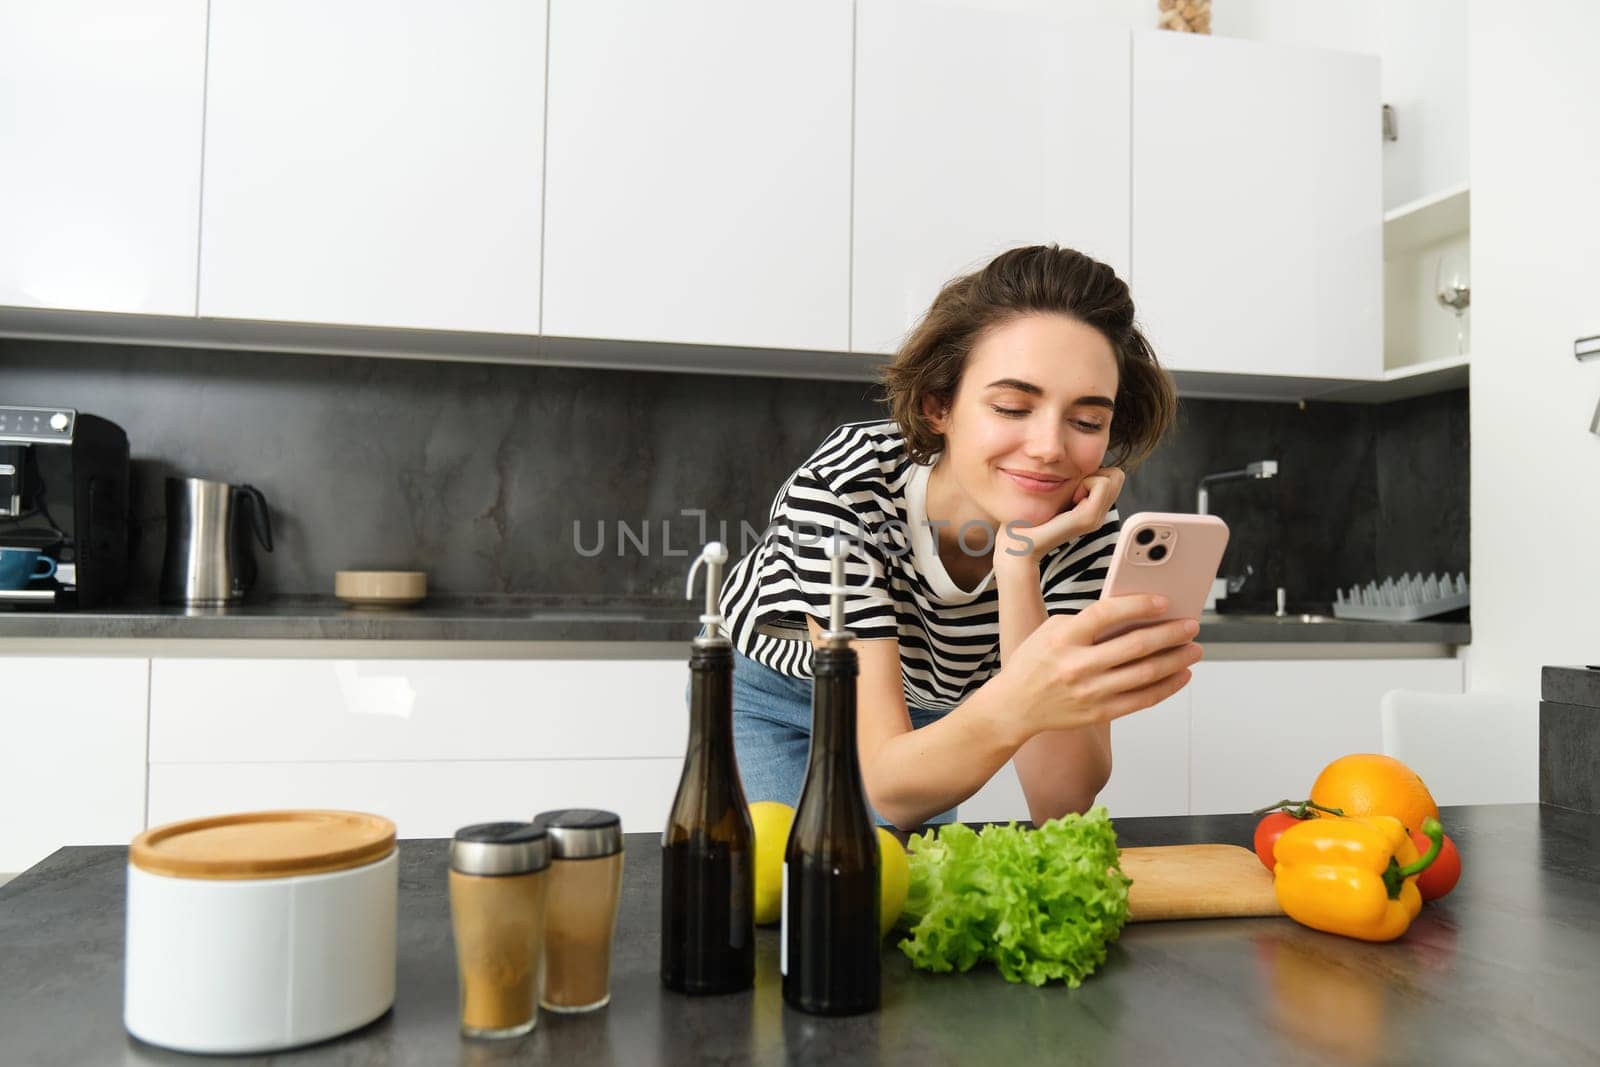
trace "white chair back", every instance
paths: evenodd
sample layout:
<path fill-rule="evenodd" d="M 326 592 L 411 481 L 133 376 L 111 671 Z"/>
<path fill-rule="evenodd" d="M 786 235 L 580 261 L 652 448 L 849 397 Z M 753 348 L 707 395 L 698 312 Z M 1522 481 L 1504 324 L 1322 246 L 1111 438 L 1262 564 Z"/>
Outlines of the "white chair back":
<path fill-rule="evenodd" d="M 1478 692 L 1455 694 L 1391 689 L 1381 697 L 1382 752 L 1403 761 L 1420 775 L 1439 805 L 1538 802 L 1538 707 L 1532 702 L 1501 694 Z"/>

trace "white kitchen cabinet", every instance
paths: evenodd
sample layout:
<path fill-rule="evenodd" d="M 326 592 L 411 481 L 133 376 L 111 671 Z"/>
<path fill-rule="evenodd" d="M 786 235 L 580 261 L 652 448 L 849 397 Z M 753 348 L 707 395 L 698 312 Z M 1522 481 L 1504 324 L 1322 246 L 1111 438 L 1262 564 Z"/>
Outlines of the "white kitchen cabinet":
<path fill-rule="evenodd" d="M 413 0 L 277 0 L 211 0 L 199 301 L 200 316 L 530 334 L 539 332 L 540 232 L 546 5 L 538 0 L 479 0 L 455 5 Z"/>
<path fill-rule="evenodd" d="M 220 812 L 281 807 L 350 807 L 394 818 L 403 836 L 442 836 L 469 822 L 521 818 L 551 807 L 594 806 L 619 811 L 630 830 L 661 830 L 680 775 L 688 735 L 687 668 L 682 660 L 342 660 L 156 659 L 151 665 L 151 818 L 154 823 Z"/>
<path fill-rule="evenodd" d="M 1382 194 L 1379 77 L 1377 57 L 1153 31 L 1133 34 L 1132 111 L 1132 281 L 1140 318 L 1163 363 L 1174 370 L 1368 380 L 1382 375 Z"/>
<path fill-rule="evenodd" d="M 543 333 L 550 336 L 831 351 L 848 350 L 850 242 L 851 3 L 847 0 L 808 0 L 754 5 L 740 0 L 552 0 L 545 214 Z"/>
<path fill-rule="evenodd" d="M 1190 693 L 1186 690 L 1151 708 L 1116 720 L 1112 725 L 1113 772 L 1110 780 L 1097 798 L 1113 818 L 1124 817 L 1182 815 L 1188 812 Z M 1027 803 L 1013 767 L 1009 762 L 975 795 L 959 807 L 958 816 L 963 821 L 1008 820 L 1026 821 L 1029 817 Z"/>
<path fill-rule="evenodd" d="M 0 306 L 189 316 L 194 315 L 207 5 L 204 0 L 64 0 L 50 3 L 0 0 L 0 193 Z"/>
<path fill-rule="evenodd" d="M 408 836 L 440 836 L 469 821 L 514 817 L 547 807 L 589 805 L 618 809 L 633 829 L 658 831 L 670 805 L 687 740 L 686 669 L 681 660 L 303 660 L 158 658 L 149 664 L 150 823 L 217 812 L 288 806 L 348 806 L 391 816 Z M 1098 799 L 1116 817 L 1243 811 L 1281 798 L 1305 796 L 1318 770 L 1340 754 L 1380 750 L 1379 699 L 1389 689 L 1462 692 L 1462 662 L 1456 659 L 1207 661 L 1181 695 L 1113 723 L 1113 776 Z M 959 808 L 962 820 L 1027 820 L 1027 805 L 1010 764 Z M 129 738 L 136 766 L 144 754 L 143 718 Z"/>
<path fill-rule="evenodd" d="M 126 844 L 145 827 L 146 743 L 148 659 L 134 658 L 6 657 L 0 659 L 7 681 L 1 712 L 6 742 L 0 746 L 0 872 L 21 872 L 64 845 Z"/>
<path fill-rule="evenodd" d="M 683 660 L 503 660 L 157 659 L 151 663 L 150 761 L 155 764 L 663 758 L 683 759 L 689 723 L 683 694 L 689 673 Z"/>
<path fill-rule="evenodd" d="M 540 811 L 567 807 L 594 807 L 618 812 L 625 832 L 660 832 L 664 827 L 682 770 L 682 752 L 672 758 L 568 760 L 453 760 L 372 762 L 224 763 L 153 763 L 150 770 L 150 824 L 230 812 L 285 808 L 330 808 L 369 811 L 394 820 L 400 837 L 449 837 L 461 826 L 488 821 L 529 819 Z"/>
<path fill-rule="evenodd" d="M 1188 736 L 1190 727 L 1191 697 L 1186 690 L 1153 707 L 1123 717 L 1111 723 L 1113 762 L 1112 776 L 1097 799 L 1115 817 L 1153 816 L 1183 814 L 1187 809 L 1188 777 Z"/>
<path fill-rule="evenodd" d="M 1305 799 L 1320 770 L 1339 756 L 1361 752 L 1381 752 L 1380 697 L 1390 689 L 1461 693 L 1464 685 L 1463 664 L 1459 659 L 1220 661 L 1199 664 L 1189 687 L 1192 701 L 1189 753 L 1190 813 L 1201 814 L 1249 811 L 1281 799 Z"/>
<path fill-rule="evenodd" d="M 857 3 L 851 349 L 871 353 L 892 353 L 944 283 L 1014 246 L 1054 242 L 1093 255 L 1127 278 L 1129 248 L 1130 35 L 1123 29 L 1068 19 L 1060 4 L 1040 2 L 1005 11 L 924 0 L 861 0 Z"/>

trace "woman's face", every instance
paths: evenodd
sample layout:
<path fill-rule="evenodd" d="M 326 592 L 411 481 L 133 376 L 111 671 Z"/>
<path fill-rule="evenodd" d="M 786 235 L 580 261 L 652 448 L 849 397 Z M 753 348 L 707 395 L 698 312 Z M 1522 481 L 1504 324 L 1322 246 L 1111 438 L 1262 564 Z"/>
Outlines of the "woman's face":
<path fill-rule="evenodd" d="M 934 398 L 924 399 L 924 410 L 946 439 L 939 465 L 984 520 L 998 528 L 1011 520 L 1038 525 L 1071 506 L 1079 481 L 1100 468 L 1106 452 L 1119 376 L 1111 344 L 1096 329 L 1061 314 L 1030 312 L 986 331 L 972 348 L 949 413 L 940 412 Z"/>

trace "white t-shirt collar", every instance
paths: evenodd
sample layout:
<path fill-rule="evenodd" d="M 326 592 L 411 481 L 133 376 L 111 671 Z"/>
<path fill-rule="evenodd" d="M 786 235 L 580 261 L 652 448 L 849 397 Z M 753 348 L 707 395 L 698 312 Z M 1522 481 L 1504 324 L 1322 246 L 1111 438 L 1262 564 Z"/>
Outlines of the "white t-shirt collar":
<path fill-rule="evenodd" d="M 993 579 L 992 569 L 972 591 L 962 589 L 949 575 L 940 557 L 935 531 L 927 524 L 928 516 L 926 504 L 928 484 L 932 469 L 940 457 L 936 455 L 929 465 L 914 464 L 906 489 L 907 516 L 913 560 L 918 571 L 923 575 L 941 603 L 962 604 L 974 601 L 986 590 Z"/>

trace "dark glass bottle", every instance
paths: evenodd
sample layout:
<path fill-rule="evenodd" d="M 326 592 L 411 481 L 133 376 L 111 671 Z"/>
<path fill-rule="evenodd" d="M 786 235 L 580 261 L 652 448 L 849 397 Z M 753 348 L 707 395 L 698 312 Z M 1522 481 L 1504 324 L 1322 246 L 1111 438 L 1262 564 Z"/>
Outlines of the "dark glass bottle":
<path fill-rule="evenodd" d="M 834 625 L 814 655 L 813 729 L 805 780 L 785 853 L 781 964 L 785 1002 L 812 1014 L 841 1015 L 877 1010 L 881 999 L 879 853 L 876 829 L 866 798 L 856 747 L 856 685 L 859 663 L 842 628 L 842 606 L 835 591 Z M 842 588 L 842 578 L 836 566 L 834 589 Z"/>
<path fill-rule="evenodd" d="M 661 975 L 665 987 L 689 994 L 719 994 L 752 988 L 754 978 L 753 881 L 754 833 L 736 764 L 732 719 L 733 647 L 720 631 L 716 600 L 720 593 L 720 561 L 708 553 L 722 546 L 713 543 L 701 557 L 708 562 L 708 632 L 697 638 L 690 660 L 691 682 L 690 733 L 683 772 L 663 836 L 662 935 Z"/>

